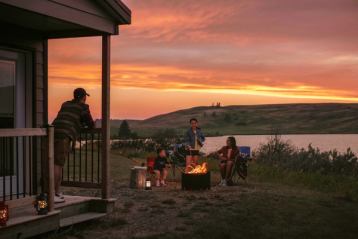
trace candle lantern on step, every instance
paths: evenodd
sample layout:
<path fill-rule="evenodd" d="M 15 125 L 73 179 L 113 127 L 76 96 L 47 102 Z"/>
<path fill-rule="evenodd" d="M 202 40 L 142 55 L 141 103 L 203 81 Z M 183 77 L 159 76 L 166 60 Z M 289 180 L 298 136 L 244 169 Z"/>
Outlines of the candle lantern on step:
<path fill-rule="evenodd" d="M 0 201 L 0 226 L 6 226 L 6 224 L 9 218 L 9 210 L 8 205 L 4 204 L 6 203 L 2 201 L 1 203 Z"/>
<path fill-rule="evenodd" d="M 48 212 L 48 199 L 47 194 L 43 193 L 42 193 L 36 197 L 36 202 L 35 200 L 34 206 L 39 216 L 40 215 L 46 215 Z"/>
<path fill-rule="evenodd" d="M 145 190 L 151 190 L 152 189 L 151 184 L 151 180 L 149 179 L 147 179 L 145 183 Z"/>

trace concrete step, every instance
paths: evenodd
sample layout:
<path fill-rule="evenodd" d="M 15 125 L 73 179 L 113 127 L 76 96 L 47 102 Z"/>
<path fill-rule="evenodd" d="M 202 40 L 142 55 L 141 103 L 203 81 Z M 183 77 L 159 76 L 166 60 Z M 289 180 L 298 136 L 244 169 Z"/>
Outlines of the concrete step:
<path fill-rule="evenodd" d="M 60 219 L 60 226 L 61 228 L 75 224 L 81 223 L 86 221 L 98 219 L 103 217 L 106 216 L 106 213 L 87 212 L 88 213 L 83 213 L 76 215 Z"/>

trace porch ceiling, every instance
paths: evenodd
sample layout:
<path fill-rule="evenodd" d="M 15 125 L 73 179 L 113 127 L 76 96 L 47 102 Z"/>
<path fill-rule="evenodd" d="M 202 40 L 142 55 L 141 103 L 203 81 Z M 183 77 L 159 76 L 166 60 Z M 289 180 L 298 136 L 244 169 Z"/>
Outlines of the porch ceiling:
<path fill-rule="evenodd" d="M 118 24 L 130 24 L 130 10 L 123 5 L 117 5 L 111 7 L 110 3 L 121 3 L 116 1 L 111 1 L 101 0 L 101 3 L 95 4 L 93 0 L 91 8 L 99 12 L 94 13 L 77 8 L 79 6 L 73 6 L 71 1 L 47 1 L 40 0 L 24 1 L 20 1 L 0 0 L 0 24 L 19 27 L 25 29 L 36 32 L 47 38 L 62 38 L 69 37 L 92 36 L 107 34 L 118 34 Z M 83 3 L 86 1 L 79 1 Z M 62 4 L 63 2 L 68 5 Z"/>

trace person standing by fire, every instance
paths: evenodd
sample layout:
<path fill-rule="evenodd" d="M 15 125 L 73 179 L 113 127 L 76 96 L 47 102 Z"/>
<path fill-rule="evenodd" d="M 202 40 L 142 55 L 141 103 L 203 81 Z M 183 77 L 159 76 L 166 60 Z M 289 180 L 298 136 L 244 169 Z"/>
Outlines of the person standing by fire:
<path fill-rule="evenodd" d="M 195 167 L 199 158 L 199 152 L 203 145 L 205 140 L 205 138 L 201 130 L 198 125 L 198 121 L 196 118 L 192 118 L 189 122 L 191 127 L 188 129 L 185 135 L 185 143 L 187 151 L 186 160 L 186 167 L 185 172 L 189 172 L 191 167 Z"/>
<path fill-rule="evenodd" d="M 65 202 L 63 195 L 59 191 L 61 183 L 62 175 L 62 170 L 71 148 L 71 141 L 73 145 L 79 136 L 81 128 L 94 128 L 94 122 L 89 109 L 89 105 L 85 103 L 86 99 L 89 94 L 82 88 L 78 88 L 74 90 L 74 97 L 71 101 L 67 101 L 63 103 L 59 112 L 57 116 L 53 122 L 54 130 L 54 147 L 55 169 L 54 175 L 55 177 L 55 203 Z"/>

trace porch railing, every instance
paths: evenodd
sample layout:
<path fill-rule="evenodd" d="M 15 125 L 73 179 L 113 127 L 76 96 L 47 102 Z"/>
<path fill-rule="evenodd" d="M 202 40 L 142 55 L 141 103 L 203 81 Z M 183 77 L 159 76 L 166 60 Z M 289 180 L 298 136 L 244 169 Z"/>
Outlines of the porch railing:
<path fill-rule="evenodd" d="M 101 150 L 102 140 L 101 133 L 101 129 L 93 129 L 89 130 L 85 129 L 82 130 L 78 139 L 72 146 L 72 150 L 69 154 L 66 162 L 63 168 L 62 179 L 62 185 L 65 186 L 77 187 L 90 188 L 102 188 L 102 163 L 101 159 L 102 157 Z"/>
<path fill-rule="evenodd" d="M 50 183 L 44 184 L 44 181 L 47 181 L 53 182 L 53 127 L 47 128 L 27 128 L 5 129 L 0 129 L 0 200 L 5 201 L 11 201 L 17 199 L 25 198 L 29 196 L 35 195 L 41 192 L 48 192 L 51 196 L 53 193 L 53 184 Z M 50 195 L 49 200 L 50 211 L 53 207 L 53 201 Z"/>

